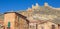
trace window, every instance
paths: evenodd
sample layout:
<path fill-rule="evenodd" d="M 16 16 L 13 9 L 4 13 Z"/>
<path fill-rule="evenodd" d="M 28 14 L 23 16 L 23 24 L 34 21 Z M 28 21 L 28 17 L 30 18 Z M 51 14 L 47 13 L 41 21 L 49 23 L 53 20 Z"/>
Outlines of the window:
<path fill-rule="evenodd" d="M 18 21 L 19 23 L 20 16 L 17 16 Z"/>
<path fill-rule="evenodd" d="M 55 25 L 52 25 L 52 29 L 55 29 Z"/>
<path fill-rule="evenodd" d="M 41 25 L 41 29 L 44 29 L 43 25 L 42 27 Z"/>
<path fill-rule="evenodd" d="M 8 22 L 8 27 L 10 27 L 10 22 Z"/>
<path fill-rule="evenodd" d="M 44 29 L 44 24 L 41 24 L 41 29 Z"/>

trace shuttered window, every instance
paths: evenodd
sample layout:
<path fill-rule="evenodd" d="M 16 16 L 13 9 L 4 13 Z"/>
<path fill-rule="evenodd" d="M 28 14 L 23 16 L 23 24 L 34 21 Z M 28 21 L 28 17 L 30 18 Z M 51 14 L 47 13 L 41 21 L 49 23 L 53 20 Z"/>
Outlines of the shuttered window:
<path fill-rule="evenodd" d="M 8 22 L 8 27 L 10 27 L 10 22 Z"/>

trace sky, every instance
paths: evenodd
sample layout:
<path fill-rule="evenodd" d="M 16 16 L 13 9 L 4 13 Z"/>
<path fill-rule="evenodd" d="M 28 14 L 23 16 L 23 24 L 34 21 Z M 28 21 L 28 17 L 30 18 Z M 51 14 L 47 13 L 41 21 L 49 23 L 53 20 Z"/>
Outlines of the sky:
<path fill-rule="evenodd" d="M 34 6 L 37 2 L 40 6 L 43 6 L 46 1 L 50 6 L 52 6 L 58 8 L 60 7 L 60 0 L 0 0 L 0 13 L 3 13 L 9 11 L 13 11 L 26 10 L 29 6 L 31 8 L 33 4 Z"/>

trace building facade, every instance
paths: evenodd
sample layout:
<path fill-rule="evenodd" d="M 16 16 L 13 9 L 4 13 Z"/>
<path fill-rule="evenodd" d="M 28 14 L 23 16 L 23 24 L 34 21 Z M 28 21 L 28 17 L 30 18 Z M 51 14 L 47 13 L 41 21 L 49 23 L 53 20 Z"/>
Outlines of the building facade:
<path fill-rule="evenodd" d="M 36 21 L 38 22 L 34 21 L 29 23 L 29 29 L 60 29 L 59 24 L 55 23 L 51 22 L 53 21 L 47 20 L 49 21 Z"/>
<path fill-rule="evenodd" d="M 29 22 L 26 18 L 26 17 L 18 13 L 14 12 L 6 12 L 4 15 L 4 19 L 2 28 L 5 29 L 28 29 L 29 28 L 28 25 L 29 27 Z M 1 23 L 2 25 L 2 22 Z"/>

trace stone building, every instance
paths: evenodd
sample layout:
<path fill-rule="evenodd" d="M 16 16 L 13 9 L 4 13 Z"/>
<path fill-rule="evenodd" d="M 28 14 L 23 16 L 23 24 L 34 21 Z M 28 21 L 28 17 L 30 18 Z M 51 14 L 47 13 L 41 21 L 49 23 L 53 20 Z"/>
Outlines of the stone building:
<path fill-rule="evenodd" d="M 4 29 L 28 29 L 28 26 L 29 26 L 29 21 L 26 19 L 26 17 L 16 12 L 6 12 L 6 13 L 4 13 L 4 20 L 3 21 L 1 19 L 0 24 L 2 24 L 3 23 L 3 26 L 0 27 Z M 1 22 L 2 21 L 2 22 Z"/>
<path fill-rule="evenodd" d="M 36 20 L 31 20 L 29 23 L 29 29 L 37 29 L 37 25 L 38 21 Z"/>
<path fill-rule="evenodd" d="M 51 20 L 45 20 L 47 21 L 42 20 L 39 20 L 35 21 L 31 21 L 29 24 L 29 29 L 60 29 L 60 24 L 58 24 L 58 22 L 54 20 L 53 21 Z M 55 22 L 54 23 L 54 21 L 55 21 Z"/>
<path fill-rule="evenodd" d="M 0 29 L 4 29 L 3 23 L 4 25 L 4 23 L 2 19 L 0 19 Z"/>
<path fill-rule="evenodd" d="M 38 24 L 38 29 L 58 29 L 58 24 L 56 24 L 52 22 L 48 21 L 45 21 Z"/>

